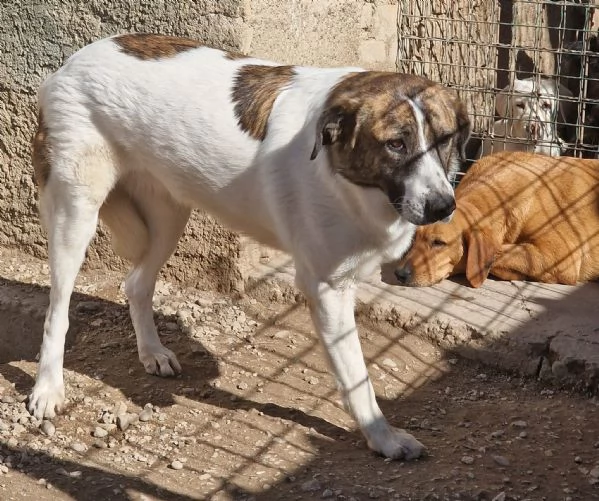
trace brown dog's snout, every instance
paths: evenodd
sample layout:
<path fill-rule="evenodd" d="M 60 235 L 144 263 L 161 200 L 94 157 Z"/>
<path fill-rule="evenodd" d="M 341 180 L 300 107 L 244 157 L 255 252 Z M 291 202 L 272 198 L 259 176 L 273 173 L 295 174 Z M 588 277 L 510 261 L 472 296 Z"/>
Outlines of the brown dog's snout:
<path fill-rule="evenodd" d="M 407 263 L 399 267 L 394 270 L 395 277 L 396 277 L 400 285 L 408 285 L 411 281 L 413 273 L 413 269 L 411 264 Z"/>

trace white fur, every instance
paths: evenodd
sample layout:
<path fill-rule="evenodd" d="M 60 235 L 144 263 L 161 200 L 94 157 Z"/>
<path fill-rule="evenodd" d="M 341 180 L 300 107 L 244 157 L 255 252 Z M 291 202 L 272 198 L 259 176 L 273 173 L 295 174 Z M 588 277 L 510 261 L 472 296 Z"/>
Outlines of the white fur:
<path fill-rule="evenodd" d="M 507 86 L 496 96 L 496 111 L 501 118 L 495 122 L 490 137 L 485 137 L 482 144 L 479 158 L 498 151 L 525 151 L 545 154 L 551 156 L 559 156 L 566 151 L 566 144 L 559 136 L 556 128 L 557 122 L 564 122 L 564 108 L 568 106 L 568 101 L 562 98 L 572 97 L 572 93 L 566 88 L 549 79 L 541 79 L 530 78 L 521 80 L 515 79 L 513 87 Z"/>
<path fill-rule="evenodd" d="M 325 153 L 310 161 L 318 118 L 331 87 L 356 68 L 321 69 L 297 67 L 292 84 L 280 93 L 271 112 L 265 141 L 254 140 L 239 128 L 231 99 L 232 84 L 239 67 L 257 60 L 228 60 L 221 51 L 208 48 L 194 49 L 163 60 L 142 61 L 122 53 L 110 38 L 83 48 L 43 84 L 38 97 L 52 148 L 52 172 L 41 194 L 41 209 L 48 232 L 52 285 L 37 380 L 28 406 L 37 418 L 52 418 L 65 399 L 62 372 L 64 338 L 68 325 L 68 305 L 74 281 L 96 227 L 98 212 L 117 229 L 115 246 L 135 264 L 125 283 L 141 361 L 148 372 L 169 376 L 181 370 L 175 355 L 161 344 L 152 317 L 152 298 L 157 273 L 174 249 L 193 207 L 208 210 L 234 229 L 241 230 L 265 244 L 288 251 L 295 259 L 298 285 L 309 301 L 314 322 L 328 353 L 345 401 L 372 448 L 388 457 L 417 458 L 423 447 L 410 435 L 389 425 L 378 407 L 360 347 L 353 311 L 356 281 L 371 274 L 384 261 L 400 258 L 410 245 L 415 226 L 397 213 L 381 190 L 359 187 L 332 173 Z M 408 184 L 407 202 L 418 217 L 431 193 L 451 193 L 451 188 L 437 158 L 427 152 Z M 420 130 L 422 151 L 431 151 Z M 415 115 L 423 128 L 421 111 Z"/>

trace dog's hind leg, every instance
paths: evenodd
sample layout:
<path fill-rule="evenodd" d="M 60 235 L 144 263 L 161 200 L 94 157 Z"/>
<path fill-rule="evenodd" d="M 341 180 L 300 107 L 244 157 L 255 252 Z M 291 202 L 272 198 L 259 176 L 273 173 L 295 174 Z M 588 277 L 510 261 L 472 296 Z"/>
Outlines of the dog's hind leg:
<path fill-rule="evenodd" d="M 51 278 L 50 303 L 46 313 L 39 365 L 35 386 L 30 394 L 28 408 L 37 419 L 52 418 L 64 403 L 63 361 L 65 336 L 69 325 L 68 311 L 75 280 L 84 258 L 87 247 L 95 232 L 100 207 L 113 185 L 116 173 L 109 151 L 104 146 L 82 149 L 78 147 L 75 153 L 54 145 L 54 154 L 51 161 L 43 149 L 48 147 L 45 141 L 34 142 L 34 163 L 40 188 L 40 213 L 48 234 L 48 249 Z M 41 136 L 39 130 L 36 140 Z M 39 172 L 45 173 L 40 177 Z"/>
<path fill-rule="evenodd" d="M 174 353 L 162 345 L 154 322 L 152 301 L 157 277 L 161 268 L 173 252 L 189 218 L 190 209 L 177 204 L 167 192 L 154 181 L 149 186 L 133 189 L 134 198 L 147 228 L 148 233 L 147 248 L 134 262 L 133 267 L 125 282 L 125 291 L 129 301 L 130 313 L 136 336 L 139 358 L 148 373 L 163 376 L 173 376 L 181 371 L 181 367 Z"/>
<path fill-rule="evenodd" d="M 315 327 L 325 347 L 347 410 L 352 414 L 365 437 L 370 448 L 388 458 L 397 459 L 411 459 L 419 457 L 424 451 L 424 446 L 408 433 L 389 425 L 378 405 L 363 356 L 354 317 L 354 288 L 332 288 L 328 283 L 308 280 L 306 274 L 300 274 L 298 266 L 297 284 L 307 297 Z"/>
<path fill-rule="evenodd" d="M 503 280 L 534 280 L 546 283 L 558 283 L 568 285 L 574 285 L 579 280 L 582 261 L 582 243 L 578 249 L 573 242 L 566 242 L 559 240 L 554 245 L 544 244 L 551 249 L 562 249 L 561 253 L 554 252 L 544 252 L 533 243 L 511 244 L 504 244 L 499 255 L 494 261 L 490 271 L 491 274 Z"/>

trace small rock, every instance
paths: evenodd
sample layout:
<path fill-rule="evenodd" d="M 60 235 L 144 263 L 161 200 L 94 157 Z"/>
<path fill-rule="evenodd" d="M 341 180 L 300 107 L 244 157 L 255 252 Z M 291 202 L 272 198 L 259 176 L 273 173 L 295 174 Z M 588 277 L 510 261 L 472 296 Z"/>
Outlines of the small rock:
<path fill-rule="evenodd" d="M 247 383 L 245 382 L 241 382 L 237 384 L 237 388 L 241 390 L 247 390 L 249 387 Z"/>
<path fill-rule="evenodd" d="M 493 432 L 492 431 L 491 436 L 492 438 L 496 439 L 500 438 L 504 436 L 505 432 L 504 430 L 498 430 Z"/>
<path fill-rule="evenodd" d="M 87 451 L 87 446 L 84 444 L 80 442 L 72 442 L 70 446 L 72 450 L 79 453 L 83 453 Z"/>
<path fill-rule="evenodd" d="M 316 385 L 319 383 L 319 379 L 317 377 L 313 376 L 310 376 L 305 379 L 310 385 Z"/>
<path fill-rule="evenodd" d="M 499 455 L 493 455 L 492 457 L 495 462 L 496 463 L 500 466 L 504 466 L 505 467 L 509 466 L 510 462 L 509 461 L 506 457 Z"/>
<path fill-rule="evenodd" d="M 153 416 L 153 412 L 152 408 L 146 407 L 145 407 L 141 412 L 138 417 L 139 417 L 139 421 L 144 422 L 146 422 L 151 420 Z"/>
<path fill-rule="evenodd" d="M 551 371 L 555 377 L 559 379 L 563 379 L 567 377 L 569 372 L 567 366 L 564 362 L 560 361 L 556 361 L 552 364 L 551 369 Z"/>
<path fill-rule="evenodd" d="M 474 463 L 474 459 L 472 456 L 464 455 L 461 459 L 461 461 L 463 464 L 470 465 Z"/>
<path fill-rule="evenodd" d="M 594 478 L 599 479 L 599 465 L 597 466 L 596 466 L 590 470 L 589 475 L 590 476 Z"/>
<path fill-rule="evenodd" d="M 170 467 L 174 470 L 179 470 L 183 469 L 183 464 L 182 462 L 178 460 L 174 460 L 170 465 Z"/>
<path fill-rule="evenodd" d="M 382 362 L 382 366 L 383 365 L 387 367 L 393 368 L 397 367 L 397 365 L 395 361 L 389 358 L 385 358 Z"/>
<path fill-rule="evenodd" d="M 79 313 L 91 313 L 98 312 L 102 307 L 101 303 L 93 301 L 81 301 L 76 305 L 75 310 Z"/>
<path fill-rule="evenodd" d="M 320 482 L 316 479 L 312 479 L 301 484 L 300 489 L 303 492 L 309 492 L 316 491 L 321 489 L 321 485 Z"/>
<path fill-rule="evenodd" d="M 324 490 L 321 495 L 321 498 L 328 498 L 333 497 L 334 494 L 332 490 L 328 488 Z"/>
<path fill-rule="evenodd" d="M 526 428 L 527 426 L 527 422 L 523 420 L 516 420 L 511 423 L 512 426 L 516 428 Z"/>
<path fill-rule="evenodd" d="M 100 422 L 104 424 L 113 424 L 115 419 L 114 414 L 110 412 L 104 412 L 100 418 Z"/>
<path fill-rule="evenodd" d="M 107 436 L 108 435 L 108 431 L 105 429 L 99 426 L 97 426 L 94 430 L 92 435 L 96 438 L 103 438 Z"/>
<path fill-rule="evenodd" d="M 26 431 L 26 429 L 23 425 L 19 423 L 15 423 L 13 426 L 13 433 L 19 435 L 24 432 Z"/>
<path fill-rule="evenodd" d="M 118 417 L 119 415 L 126 414 L 127 412 L 127 405 L 123 402 L 117 402 L 114 406 L 113 413 Z"/>
<path fill-rule="evenodd" d="M 528 433 L 525 431 L 521 431 L 523 432 L 520 432 L 518 436 L 519 436 L 519 438 L 523 439 L 528 437 Z"/>
<path fill-rule="evenodd" d="M 579 464 L 582 463 L 582 458 L 580 456 L 576 456 L 574 459 L 575 462 Z"/>
<path fill-rule="evenodd" d="M 121 431 L 125 431 L 130 425 L 138 420 L 138 416 L 135 414 L 130 413 L 126 413 L 117 416 L 117 426 Z"/>

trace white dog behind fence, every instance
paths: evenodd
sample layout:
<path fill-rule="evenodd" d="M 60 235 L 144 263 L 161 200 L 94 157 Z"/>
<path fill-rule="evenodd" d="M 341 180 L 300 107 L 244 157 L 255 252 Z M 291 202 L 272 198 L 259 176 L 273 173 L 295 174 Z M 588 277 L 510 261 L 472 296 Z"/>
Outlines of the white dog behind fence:
<path fill-rule="evenodd" d="M 496 98 L 496 111 L 501 118 L 494 123 L 492 131 L 483 140 L 478 158 L 499 151 L 523 151 L 539 153 L 552 156 L 558 156 L 566 152 L 567 146 L 558 133 L 558 124 L 568 123 L 569 109 L 574 105 L 567 99 L 572 97 L 572 93 L 565 87 L 550 79 L 533 77 L 525 79 L 516 79 L 513 86 L 507 86 L 499 92 Z"/>
<path fill-rule="evenodd" d="M 424 448 L 413 436 L 389 425 L 378 406 L 362 354 L 354 317 L 355 282 L 377 270 L 382 262 L 400 258 L 409 246 L 416 226 L 450 217 L 456 205 L 448 177 L 458 168 L 470 130 L 466 109 L 452 92 L 421 77 L 348 68 L 327 69 L 286 66 L 205 47 L 190 39 L 140 34 L 107 38 L 82 49 L 42 85 L 39 95 L 40 113 L 32 158 L 40 191 L 40 212 L 48 232 L 51 290 L 36 383 L 30 396 L 29 409 L 37 418 L 51 418 L 64 403 L 63 358 L 69 303 L 74 283 L 99 216 L 111 227 L 117 251 L 134 263 L 125 285 L 140 358 L 147 372 L 170 376 L 182 370 L 174 353 L 162 345 L 153 320 L 152 299 L 157 274 L 176 246 L 192 208 L 200 207 L 218 216 L 225 223 L 294 256 L 297 284 L 308 300 L 314 324 L 330 360 L 347 409 L 352 413 L 371 448 L 390 458 L 415 458 Z"/>

